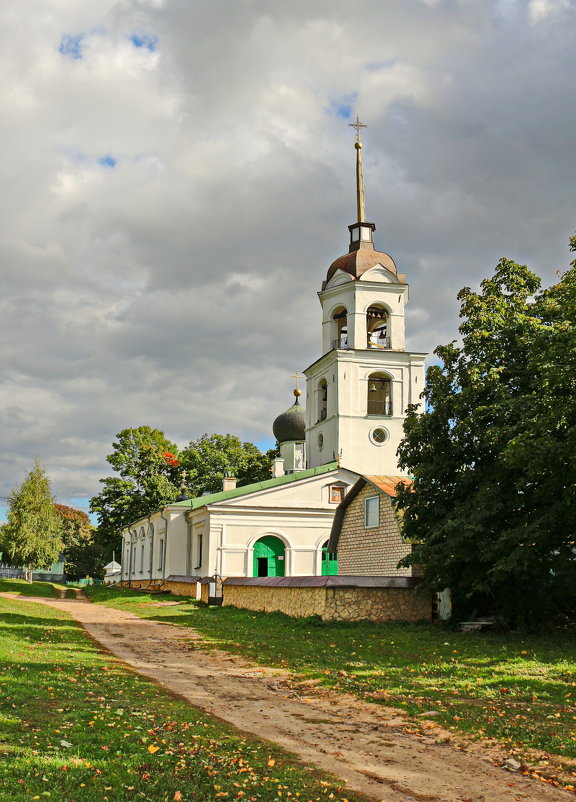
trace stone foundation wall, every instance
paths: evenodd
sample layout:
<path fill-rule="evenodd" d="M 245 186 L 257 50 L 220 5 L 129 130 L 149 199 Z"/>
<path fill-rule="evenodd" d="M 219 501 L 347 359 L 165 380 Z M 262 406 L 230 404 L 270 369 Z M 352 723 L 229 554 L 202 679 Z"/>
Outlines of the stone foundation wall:
<path fill-rule="evenodd" d="M 224 585 L 223 605 L 267 612 L 279 611 L 294 617 L 306 617 L 314 615 L 323 616 L 326 590 L 324 587 L 266 587 L 250 585 Z"/>
<path fill-rule="evenodd" d="M 324 620 L 349 621 L 371 620 L 376 622 L 393 621 L 406 621 L 411 622 L 432 620 L 432 602 L 429 595 L 413 588 L 326 588 L 325 610 L 322 616 Z"/>
<path fill-rule="evenodd" d="M 179 582 L 166 580 L 162 584 L 161 580 L 155 580 L 150 585 L 150 580 L 146 579 L 135 580 L 133 579 L 129 585 L 128 581 L 117 583 L 119 587 L 146 588 L 168 590 L 176 595 L 187 596 L 196 598 L 197 590 L 197 582 Z M 202 593 L 206 587 L 206 602 L 208 598 L 208 585 L 202 585 Z"/>
<path fill-rule="evenodd" d="M 315 587 L 269 587 L 250 585 L 224 585 L 224 594 L 223 605 L 267 612 L 279 611 L 293 617 L 305 617 L 318 614 L 323 620 L 348 621 L 370 620 L 376 622 L 391 621 L 406 621 L 411 622 L 431 620 L 432 610 L 431 597 L 412 588 L 337 588 Z"/>

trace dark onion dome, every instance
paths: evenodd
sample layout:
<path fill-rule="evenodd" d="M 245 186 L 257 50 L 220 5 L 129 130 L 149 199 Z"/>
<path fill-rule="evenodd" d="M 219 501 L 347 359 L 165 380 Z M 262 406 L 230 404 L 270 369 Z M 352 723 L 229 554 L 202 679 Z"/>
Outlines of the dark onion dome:
<path fill-rule="evenodd" d="M 279 443 L 305 440 L 306 418 L 306 412 L 304 407 L 299 404 L 299 397 L 302 392 L 298 389 L 293 391 L 296 398 L 294 405 L 277 417 L 273 424 L 273 432 L 276 439 Z"/>
<path fill-rule="evenodd" d="M 340 257 L 334 261 L 328 270 L 326 280 L 322 288 L 324 288 L 338 269 L 347 273 L 354 279 L 360 279 L 363 273 L 379 264 L 381 264 L 391 272 L 398 279 L 398 283 L 402 284 L 406 283 L 405 276 L 398 273 L 394 261 L 390 255 L 384 252 L 377 251 L 370 248 L 363 248 L 355 250 Z"/>

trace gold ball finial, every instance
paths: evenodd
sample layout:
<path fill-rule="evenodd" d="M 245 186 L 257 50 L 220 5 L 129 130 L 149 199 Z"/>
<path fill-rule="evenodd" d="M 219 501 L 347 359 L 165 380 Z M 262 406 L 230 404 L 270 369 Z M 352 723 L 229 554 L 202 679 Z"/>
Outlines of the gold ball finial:
<path fill-rule="evenodd" d="M 293 393 L 296 398 L 298 398 L 302 395 L 302 391 L 298 388 L 294 389 Z"/>
<path fill-rule="evenodd" d="M 358 142 L 355 142 L 355 148 L 358 150 L 362 148 L 363 146 L 361 142 L 360 141 L 356 141 Z"/>

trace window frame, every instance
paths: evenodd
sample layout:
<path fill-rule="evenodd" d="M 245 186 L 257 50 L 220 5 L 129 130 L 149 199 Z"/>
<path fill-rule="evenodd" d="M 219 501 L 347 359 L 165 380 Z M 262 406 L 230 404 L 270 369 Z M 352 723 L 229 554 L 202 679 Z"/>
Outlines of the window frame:
<path fill-rule="evenodd" d="M 375 529 L 379 527 L 380 523 L 380 498 L 377 494 L 364 498 L 364 529 Z M 369 523 L 369 502 L 373 502 L 376 501 L 376 523 Z"/>
<path fill-rule="evenodd" d="M 197 548 L 196 558 L 194 567 L 194 571 L 200 569 L 202 566 L 203 536 L 203 532 L 197 534 L 197 544 L 196 548 Z"/>
<path fill-rule="evenodd" d="M 341 484 L 333 484 L 329 486 L 329 502 L 332 504 L 340 504 L 343 500 L 346 494 L 347 485 Z M 340 497 L 337 499 L 333 497 L 333 494 L 338 494 Z"/>

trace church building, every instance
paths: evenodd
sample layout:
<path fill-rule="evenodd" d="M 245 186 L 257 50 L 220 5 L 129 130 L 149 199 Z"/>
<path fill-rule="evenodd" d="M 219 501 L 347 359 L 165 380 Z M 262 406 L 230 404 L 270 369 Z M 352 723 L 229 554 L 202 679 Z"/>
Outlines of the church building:
<path fill-rule="evenodd" d="M 396 453 L 408 404 L 418 403 L 424 380 L 424 354 L 405 351 L 404 332 L 408 285 L 389 254 L 374 248 L 374 223 L 366 222 L 359 120 L 355 121 L 356 134 L 357 221 L 349 226 L 350 240 L 348 252 L 331 263 L 318 293 L 322 312 L 322 354 L 306 371 L 306 407 L 300 403 L 301 391 L 296 387 L 294 404 L 274 420 L 273 429 L 281 455 L 274 463 L 270 480 L 238 488 L 233 478 L 225 480 L 222 492 L 191 499 L 184 497 L 123 530 L 122 580 L 141 585 L 160 580 L 192 581 L 210 577 L 275 577 L 332 575 L 338 569 L 328 547 L 335 511 L 349 489 L 364 475 L 385 475 L 399 478 Z"/>

